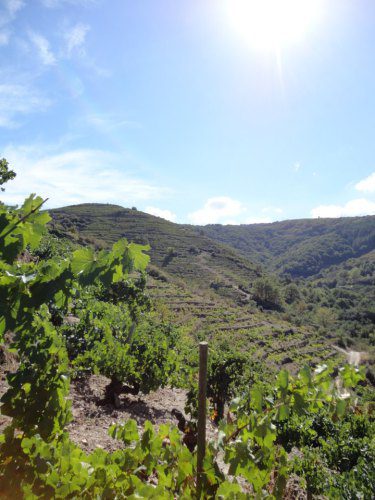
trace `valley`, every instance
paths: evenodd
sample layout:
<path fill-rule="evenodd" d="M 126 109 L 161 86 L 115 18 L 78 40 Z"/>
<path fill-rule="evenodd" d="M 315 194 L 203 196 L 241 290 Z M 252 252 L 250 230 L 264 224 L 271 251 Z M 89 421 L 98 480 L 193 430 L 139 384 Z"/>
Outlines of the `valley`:
<path fill-rule="evenodd" d="M 369 351 L 368 359 L 373 359 L 374 339 L 373 305 L 375 276 L 374 253 L 375 217 L 332 220 L 308 220 L 250 226 L 209 226 L 197 227 L 175 224 L 139 211 L 111 205 L 87 204 L 52 210 L 51 233 L 69 238 L 79 243 L 105 247 L 122 237 L 140 244 L 150 245 L 151 263 L 148 270 L 147 288 L 157 307 L 163 307 L 196 339 L 205 339 L 221 342 L 229 338 L 239 350 L 265 363 L 271 372 L 281 366 L 294 371 L 306 363 L 313 365 L 341 355 L 332 345 L 339 343 L 343 349 L 356 347 Z M 269 279 L 279 295 L 280 307 L 274 308 L 263 307 L 254 296 L 254 284 L 263 279 Z M 280 272 L 282 262 L 294 263 L 297 255 L 300 260 L 299 267 L 315 261 L 314 275 L 293 277 L 287 272 Z M 337 237 L 336 232 L 346 239 L 343 245 L 327 246 L 327 240 Z M 358 327 L 364 329 L 363 337 L 356 335 Z M 338 280 L 333 285 L 329 278 L 334 274 Z M 288 298 L 296 286 L 296 298 Z M 340 264 L 327 265 L 336 259 L 340 260 Z M 343 307 L 334 309 L 340 299 Z M 363 252 L 360 256 L 352 257 L 356 252 Z M 323 247 L 326 254 L 320 255 Z"/>

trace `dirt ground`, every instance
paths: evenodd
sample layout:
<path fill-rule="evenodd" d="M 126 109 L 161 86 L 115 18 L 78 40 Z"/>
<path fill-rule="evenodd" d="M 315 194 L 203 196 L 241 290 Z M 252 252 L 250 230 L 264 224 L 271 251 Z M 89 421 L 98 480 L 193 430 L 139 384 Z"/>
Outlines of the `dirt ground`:
<path fill-rule="evenodd" d="M 100 404 L 104 397 L 105 387 L 110 381 L 104 377 L 93 375 L 85 382 L 73 382 L 71 386 L 70 397 L 72 401 L 72 408 L 73 420 L 68 427 L 71 438 L 85 450 L 90 451 L 97 447 L 101 447 L 107 450 L 113 450 L 120 447 L 121 443 L 114 440 L 108 435 L 108 428 L 115 423 L 123 423 L 130 419 L 136 420 L 140 430 L 147 419 L 157 426 L 166 423 L 172 423 L 177 426 L 177 420 L 171 413 L 174 408 L 184 413 L 186 391 L 179 389 L 163 388 L 147 395 L 131 396 L 121 396 L 121 406 L 117 409 L 110 405 L 104 405 Z"/>
<path fill-rule="evenodd" d="M 108 451 L 112 451 L 121 447 L 121 443 L 108 436 L 108 429 L 113 424 L 123 423 L 130 419 L 136 420 L 140 430 L 147 419 L 157 426 L 167 423 L 178 425 L 177 419 L 172 415 L 173 408 L 185 415 L 186 390 L 165 387 L 146 395 L 128 396 L 122 395 L 120 399 L 121 403 L 119 409 L 109 404 L 102 404 L 106 386 L 110 380 L 100 375 L 91 375 L 88 379 L 81 381 L 72 381 L 69 398 L 72 402 L 72 413 L 73 419 L 67 429 L 73 441 L 77 443 L 83 449 L 88 452 L 100 447 Z M 6 391 L 8 386 L 6 379 L 7 373 L 16 371 L 18 363 L 15 356 L 8 352 L 4 347 L 0 347 L 0 398 Z M 10 421 L 9 417 L 0 414 L 0 433 Z M 208 437 L 212 438 L 217 431 L 209 420 L 207 426 Z"/>

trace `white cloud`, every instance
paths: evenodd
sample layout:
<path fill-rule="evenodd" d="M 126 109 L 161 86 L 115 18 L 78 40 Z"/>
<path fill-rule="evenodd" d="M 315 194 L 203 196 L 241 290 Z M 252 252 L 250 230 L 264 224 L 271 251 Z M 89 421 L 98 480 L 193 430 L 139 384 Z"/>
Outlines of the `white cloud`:
<path fill-rule="evenodd" d="M 239 201 L 231 198 L 223 196 L 224 197 L 215 197 L 208 199 L 202 208 L 187 215 L 190 223 L 199 225 L 220 223 L 233 225 L 242 224 L 246 224 L 269 223 L 277 219 L 279 215 L 283 213 L 283 209 L 275 206 L 267 206 L 259 210 L 255 214 Z"/>
<path fill-rule="evenodd" d="M 11 16 L 15 16 L 18 11 L 22 8 L 24 7 L 25 3 L 23 0 L 3 0 L 5 9 L 8 13 Z"/>
<path fill-rule="evenodd" d="M 113 114 L 105 113 L 92 113 L 82 117 L 78 120 L 81 124 L 83 122 L 103 132 L 110 132 L 115 129 L 123 127 L 134 129 L 139 129 L 143 127 L 139 122 L 125 119 L 119 117 Z"/>
<path fill-rule="evenodd" d="M 65 45 L 65 52 L 67 57 L 71 57 L 73 54 L 75 52 L 82 56 L 86 55 L 85 54 L 85 49 L 84 47 L 87 33 L 91 29 L 87 24 L 78 23 L 64 33 Z"/>
<path fill-rule="evenodd" d="M 51 51 L 49 42 L 46 38 L 39 34 L 35 32 L 30 32 L 29 37 L 32 42 L 37 49 L 39 56 L 43 64 L 48 65 L 52 65 L 56 63 L 56 59 L 52 51 Z"/>
<path fill-rule="evenodd" d="M 39 57 L 44 65 L 52 65 L 56 63 L 58 59 L 70 59 L 74 56 L 78 56 L 80 58 L 80 62 L 90 69 L 95 71 L 99 75 L 107 76 L 108 72 L 103 69 L 98 67 L 92 59 L 87 54 L 85 46 L 86 40 L 86 36 L 91 27 L 87 24 L 77 23 L 77 24 L 66 30 L 62 33 L 62 38 L 63 40 L 59 50 L 56 54 L 52 52 L 48 39 L 39 33 L 31 31 L 29 35 L 30 40 L 36 48 Z"/>
<path fill-rule="evenodd" d="M 7 31 L 1 31 L 0 34 L 0 46 L 4 46 L 8 44 L 9 42 L 10 37 L 10 33 Z"/>
<path fill-rule="evenodd" d="M 229 197 L 221 196 L 223 197 L 215 197 L 208 199 L 202 208 L 192 213 L 188 214 L 188 220 L 193 224 L 201 225 L 213 223 L 228 223 L 228 221 L 233 222 L 230 218 L 235 217 L 243 213 L 245 209 L 242 203 Z"/>
<path fill-rule="evenodd" d="M 362 198 L 352 200 L 343 205 L 321 205 L 311 210 L 311 214 L 313 218 L 322 217 L 326 217 L 330 218 L 335 217 L 356 216 L 367 215 L 375 215 L 375 202 Z"/>
<path fill-rule="evenodd" d="M 16 17 L 18 11 L 24 7 L 25 3 L 23 0 L 1 0 L 0 5 L 0 29 L 1 27 L 0 36 L 0 46 L 4 46 L 8 44 L 11 36 L 11 31 L 9 27 Z"/>
<path fill-rule="evenodd" d="M 0 83 L 0 127 L 6 127 L 10 128 L 17 127 L 18 123 L 16 119 L 19 115 L 25 115 L 37 111 L 44 111 L 50 104 L 49 100 L 41 96 L 33 89 L 25 85 L 10 83 Z"/>
<path fill-rule="evenodd" d="M 375 172 L 374 172 L 366 178 L 362 180 L 355 185 L 355 187 L 358 191 L 370 193 L 375 193 Z"/>
<path fill-rule="evenodd" d="M 168 220 L 172 222 L 175 222 L 177 218 L 176 214 L 175 214 L 169 210 L 166 209 L 166 210 L 155 207 L 149 206 L 147 207 L 146 207 L 144 211 L 149 214 Z"/>
<path fill-rule="evenodd" d="M 8 24 L 13 21 L 16 16 L 17 12 L 25 6 L 25 2 L 22 0 L 2 0 L 2 3 L 0 13 L 0 26 L 4 26 Z"/>
<path fill-rule="evenodd" d="M 167 193 L 167 189 L 156 186 L 142 179 L 132 176 L 120 169 L 123 159 L 107 151 L 88 149 L 79 149 L 61 152 L 57 151 L 52 147 L 36 145 L 31 147 L 27 146 L 19 147 L 10 146 L 5 148 L 3 154 L 17 174 L 15 180 L 9 183 L 5 192 L 1 196 L 2 201 L 14 204 L 20 204 L 27 195 L 33 192 L 50 199 L 48 206 L 53 207 L 88 202 L 107 202 L 114 203 L 124 206 L 131 206 L 137 203 L 160 198 Z"/>
<path fill-rule="evenodd" d="M 108 78 L 112 74 L 109 70 L 98 65 L 92 57 L 86 52 L 86 37 L 91 28 L 88 24 L 78 23 L 76 25 L 66 30 L 63 34 L 64 45 L 60 52 L 60 57 L 68 59 L 75 57 L 79 59 L 80 64 L 84 66 L 89 70 L 93 72 L 98 76 Z"/>
<path fill-rule="evenodd" d="M 293 170 L 296 172 L 298 172 L 300 170 L 301 166 L 300 162 L 295 162 L 293 166 Z"/>

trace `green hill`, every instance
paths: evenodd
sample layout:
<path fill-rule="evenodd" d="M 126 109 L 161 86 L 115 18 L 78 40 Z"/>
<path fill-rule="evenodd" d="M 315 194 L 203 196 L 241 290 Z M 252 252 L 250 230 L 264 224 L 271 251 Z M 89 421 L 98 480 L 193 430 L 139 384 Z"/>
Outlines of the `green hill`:
<path fill-rule="evenodd" d="M 196 227 L 195 230 L 221 243 L 228 244 L 253 261 L 260 263 L 270 270 L 289 274 L 293 277 L 306 277 L 315 275 L 325 268 L 365 254 L 375 249 L 375 216 L 329 219 L 313 219 L 291 220 L 266 224 L 236 225 L 209 225 L 202 227 Z"/>
<path fill-rule="evenodd" d="M 375 345 L 375 250 L 370 252 L 359 257 L 346 260 L 346 261 L 323 270 L 323 271 L 309 281 L 316 290 L 328 290 L 330 298 L 330 307 L 336 310 L 341 325 L 341 329 L 345 336 L 350 339 L 362 337 L 367 344 Z"/>
<path fill-rule="evenodd" d="M 299 302 L 288 308 L 290 321 L 297 322 L 299 317 L 303 317 L 303 322 L 325 328 L 327 332 L 335 332 L 343 346 L 351 348 L 353 344 L 359 349 L 368 350 L 369 345 L 375 345 L 375 286 L 375 216 L 332 219 L 311 219 L 277 222 L 270 224 L 260 224 L 233 226 L 208 225 L 194 229 L 219 242 L 230 244 L 242 254 L 261 264 L 267 270 L 278 274 L 284 283 L 295 282 L 286 285 L 286 289 L 298 288 Z"/>
<path fill-rule="evenodd" d="M 49 211 L 53 219 L 53 229 L 62 234 L 77 234 L 82 242 L 92 243 L 98 246 L 105 246 L 114 242 L 123 237 L 136 243 L 147 244 L 151 246 L 151 263 L 162 271 L 184 280 L 188 280 L 189 284 L 218 291 L 222 295 L 234 298 L 238 301 L 246 299 L 247 294 L 240 289 L 241 285 L 248 286 L 249 282 L 261 275 L 260 267 L 225 244 L 218 243 L 194 230 L 136 210 L 127 209 L 114 205 L 90 204 L 83 204 Z"/>
<path fill-rule="evenodd" d="M 334 355 L 331 344 L 338 343 L 343 347 L 365 349 L 374 344 L 374 318 L 372 300 L 375 269 L 371 251 L 374 246 L 374 217 L 286 221 L 278 223 L 241 226 L 223 226 L 215 225 L 198 227 L 176 224 L 142 212 L 114 205 L 96 204 L 85 204 L 50 210 L 52 217 L 51 229 L 57 236 L 67 236 L 79 243 L 105 247 L 123 237 L 135 242 L 150 245 L 151 264 L 149 268 L 148 288 L 151 295 L 172 314 L 174 320 L 184 325 L 190 334 L 231 341 L 257 359 L 265 359 L 269 366 L 284 364 L 291 368 L 306 362 L 313 363 Z M 269 287 L 277 298 L 275 307 L 257 297 L 257 289 L 262 281 L 260 289 Z"/>

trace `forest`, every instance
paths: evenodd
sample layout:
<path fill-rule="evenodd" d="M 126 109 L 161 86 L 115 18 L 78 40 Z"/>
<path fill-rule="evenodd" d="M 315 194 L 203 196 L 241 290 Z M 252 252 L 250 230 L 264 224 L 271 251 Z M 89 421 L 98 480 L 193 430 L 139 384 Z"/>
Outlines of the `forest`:
<path fill-rule="evenodd" d="M 45 211 L 43 198 L 31 194 L 20 207 L 0 205 L 0 321 L 2 378 L 0 456 L 0 497 L 5 498 L 323 498 L 372 498 L 375 489 L 374 394 L 374 277 L 374 217 L 277 223 L 271 226 L 180 226 L 136 210 L 102 204 L 80 205 Z M 208 340 L 207 421 L 208 434 L 202 485 L 197 485 L 197 399 L 198 343 Z M 89 433 L 77 435 L 77 393 L 86 417 L 95 426 L 105 414 L 111 420 L 105 445 L 96 446 Z M 153 394 L 160 395 L 163 390 L 183 398 L 183 411 L 170 403 L 164 423 L 157 420 L 147 405 Z M 146 417 L 122 418 L 132 405 L 143 405 Z M 0 185 L 12 180 L 15 174 L 2 159 Z M 99 380 L 103 385 L 101 393 L 93 399 L 90 390 Z"/>

